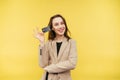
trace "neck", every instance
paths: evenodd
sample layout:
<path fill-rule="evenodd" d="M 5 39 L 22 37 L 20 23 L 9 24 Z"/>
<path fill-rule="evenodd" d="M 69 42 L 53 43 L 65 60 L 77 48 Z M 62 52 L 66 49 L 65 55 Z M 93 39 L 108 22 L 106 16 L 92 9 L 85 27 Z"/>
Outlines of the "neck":
<path fill-rule="evenodd" d="M 58 42 L 62 42 L 65 36 L 63 35 L 59 35 L 57 36 L 56 36 L 55 40 Z"/>

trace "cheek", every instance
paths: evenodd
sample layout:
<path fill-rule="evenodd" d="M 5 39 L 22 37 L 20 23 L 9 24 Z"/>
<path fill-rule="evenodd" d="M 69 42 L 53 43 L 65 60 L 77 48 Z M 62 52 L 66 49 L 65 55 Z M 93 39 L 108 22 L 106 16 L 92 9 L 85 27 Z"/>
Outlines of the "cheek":
<path fill-rule="evenodd" d="M 56 33 L 58 33 L 57 28 L 52 28 L 52 30 Z"/>
<path fill-rule="evenodd" d="M 66 27 L 64 27 L 64 31 L 66 31 Z"/>
<path fill-rule="evenodd" d="M 66 29 L 65 25 L 64 28 L 65 29 Z"/>
<path fill-rule="evenodd" d="M 66 29 L 66 27 L 67 26 L 63 25 L 63 28 Z"/>
<path fill-rule="evenodd" d="M 54 31 L 55 30 L 58 30 L 60 28 L 57 26 L 53 26 Z"/>
<path fill-rule="evenodd" d="M 58 29 L 55 27 L 53 27 L 52 30 L 56 31 Z"/>

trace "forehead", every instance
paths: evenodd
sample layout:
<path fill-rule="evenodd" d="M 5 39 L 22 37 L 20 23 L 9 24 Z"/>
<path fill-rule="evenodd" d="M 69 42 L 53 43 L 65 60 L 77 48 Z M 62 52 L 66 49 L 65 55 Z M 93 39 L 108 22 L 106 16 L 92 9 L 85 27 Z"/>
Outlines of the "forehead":
<path fill-rule="evenodd" d="M 52 22 L 55 23 L 59 22 L 63 22 L 63 19 L 61 17 L 57 17 L 53 19 Z"/>

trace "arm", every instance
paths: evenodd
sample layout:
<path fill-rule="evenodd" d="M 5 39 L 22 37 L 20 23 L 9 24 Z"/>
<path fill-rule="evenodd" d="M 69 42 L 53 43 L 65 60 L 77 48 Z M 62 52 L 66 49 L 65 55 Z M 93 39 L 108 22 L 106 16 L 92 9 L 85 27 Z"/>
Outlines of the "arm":
<path fill-rule="evenodd" d="M 39 55 L 39 66 L 43 68 L 48 65 L 48 58 L 49 60 L 48 56 L 49 58 L 48 54 L 48 50 L 47 45 L 48 47 L 48 42 L 45 44 L 44 45 L 45 41 L 45 37 L 43 32 L 39 32 L 39 29 L 37 27 L 34 31 L 34 37 L 39 40 L 41 45 L 40 44 L 38 51 L 39 49 L 38 53 L 39 51 L 38 57 Z"/>
<path fill-rule="evenodd" d="M 52 64 L 44 68 L 44 69 L 50 73 L 57 73 L 64 72 L 65 71 L 74 69 L 76 65 L 77 61 L 77 56 L 76 43 L 75 41 L 71 40 L 70 44 L 71 42 L 70 52 L 68 60 L 61 62 L 60 62 L 56 64 Z"/>
<path fill-rule="evenodd" d="M 47 66 L 48 64 L 49 57 L 48 52 L 47 44 L 48 45 L 47 43 L 41 46 L 39 46 L 39 66 L 43 68 Z"/>

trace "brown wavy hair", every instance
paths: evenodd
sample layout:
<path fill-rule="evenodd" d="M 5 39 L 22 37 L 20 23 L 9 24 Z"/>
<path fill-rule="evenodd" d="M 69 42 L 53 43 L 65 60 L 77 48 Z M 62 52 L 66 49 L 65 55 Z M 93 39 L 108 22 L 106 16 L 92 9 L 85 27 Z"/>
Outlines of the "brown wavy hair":
<path fill-rule="evenodd" d="M 56 36 L 55 32 L 52 30 L 53 25 L 52 22 L 54 18 L 58 17 L 62 18 L 63 21 L 65 25 L 66 29 L 64 35 L 67 39 L 68 40 L 72 38 L 68 35 L 68 33 L 71 34 L 67 26 L 67 24 L 65 18 L 59 14 L 55 14 L 57 15 L 52 16 L 49 21 L 48 26 L 50 27 L 51 31 L 49 31 L 48 38 L 48 40 L 54 40 L 54 39 Z"/>

